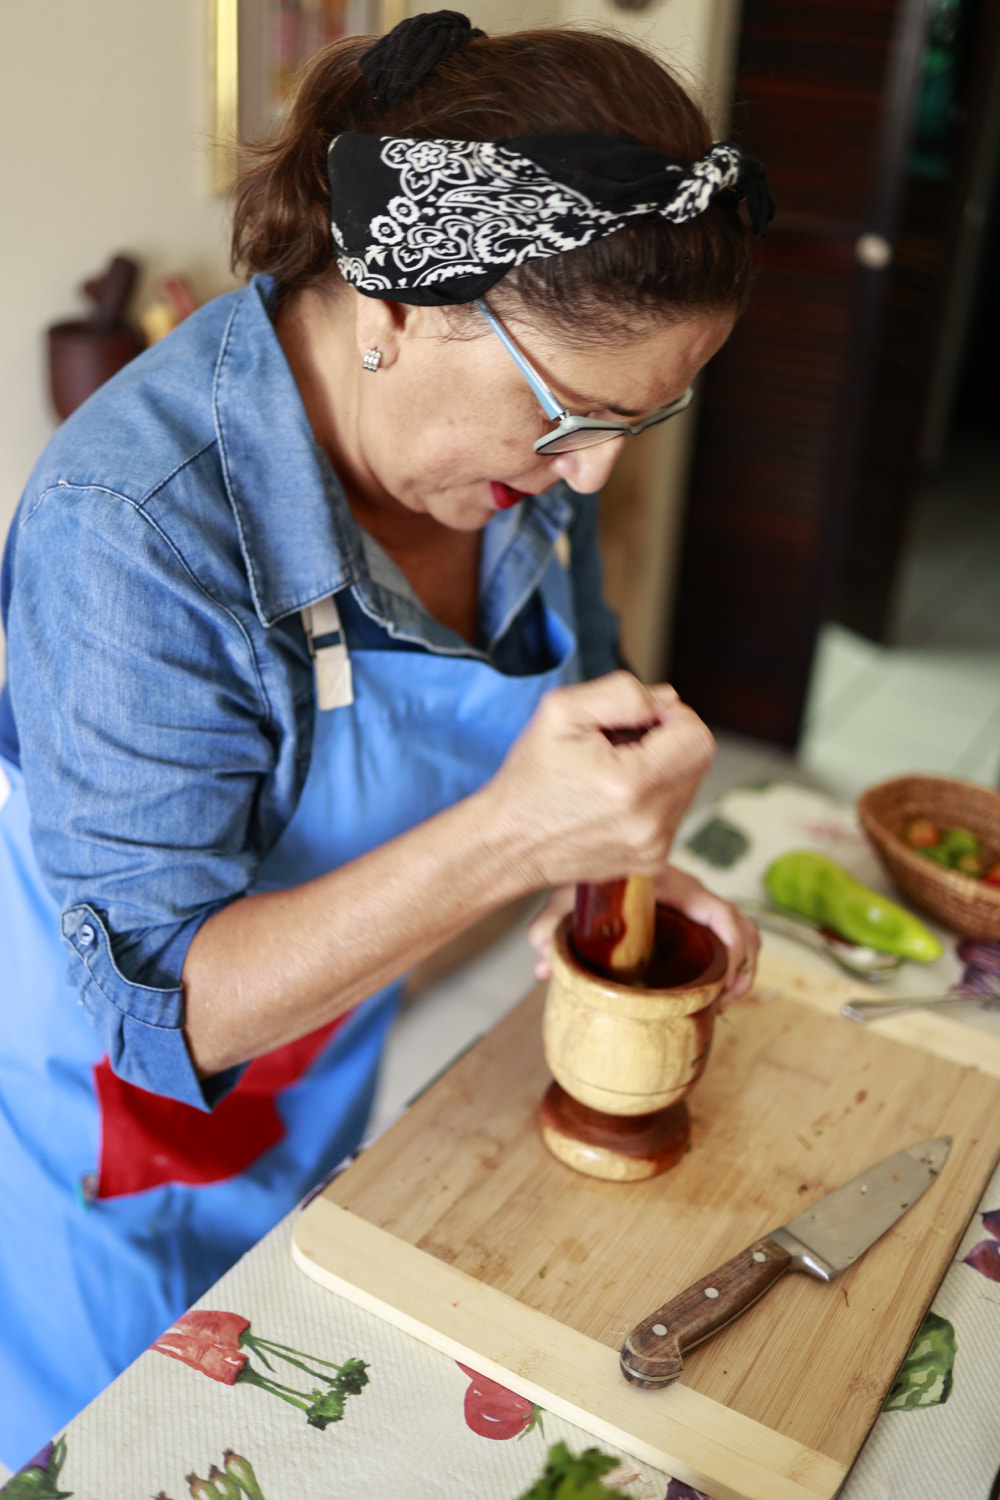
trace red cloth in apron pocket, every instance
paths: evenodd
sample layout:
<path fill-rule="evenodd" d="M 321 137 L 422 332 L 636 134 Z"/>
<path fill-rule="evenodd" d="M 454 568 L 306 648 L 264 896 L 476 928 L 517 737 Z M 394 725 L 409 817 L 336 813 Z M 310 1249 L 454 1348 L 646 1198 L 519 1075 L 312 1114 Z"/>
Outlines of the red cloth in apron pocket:
<path fill-rule="evenodd" d="M 274 1102 L 277 1095 L 298 1081 L 347 1018 L 346 1014 L 319 1029 L 251 1061 L 234 1089 L 209 1113 L 140 1088 L 117 1077 L 106 1056 L 92 1069 L 100 1114 L 100 1150 L 97 1197 L 105 1200 L 171 1183 L 199 1185 L 221 1181 L 242 1172 L 283 1138 L 284 1127 Z"/>

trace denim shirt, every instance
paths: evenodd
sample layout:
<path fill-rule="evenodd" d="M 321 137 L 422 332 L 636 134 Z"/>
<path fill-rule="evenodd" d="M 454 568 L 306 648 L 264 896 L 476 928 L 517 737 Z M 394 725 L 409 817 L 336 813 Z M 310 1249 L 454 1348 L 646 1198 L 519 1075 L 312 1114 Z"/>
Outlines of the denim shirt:
<path fill-rule="evenodd" d="M 560 486 L 494 517 L 485 529 L 481 563 L 478 643 L 474 647 L 430 616 L 392 560 L 355 522 L 336 477 L 316 441 L 272 324 L 274 285 L 260 277 L 246 288 L 210 303 L 117 375 L 61 427 L 36 465 L 13 524 L 4 560 L 2 597 L 9 679 L 0 704 L 0 752 L 23 769 L 39 868 L 60 909 L 72 980 L 118 1074 L 147 1089 L 189 1099 L 192 1075 L 183 1042 L 182 968 L 189 943 L 205 918 L 245 892 L 293 813 L 309 766 L 314 712 L 313 670 L 299 613 L 304 606 L 337 591 L 348 645 L 414 651 L 450 654 L 484 659 L 509 675 L 541 670 L 536 589 L 560 535 L 568 532 L 582 669 L 590 677 L 618 666 L 616 620 L 601 600 L 595 499 Z"/>

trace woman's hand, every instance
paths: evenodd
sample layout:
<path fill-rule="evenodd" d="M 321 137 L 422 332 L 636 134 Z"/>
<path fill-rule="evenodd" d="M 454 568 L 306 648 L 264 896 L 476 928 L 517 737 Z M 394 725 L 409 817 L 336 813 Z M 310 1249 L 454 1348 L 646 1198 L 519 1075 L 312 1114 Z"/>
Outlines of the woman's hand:
<path fill-rule="evenodd" d="M 661 870 L 679 821 L 709 763 L 714 744 L 708 731 L 670 688 L 647 689 L 625 672 L 548 695 L 494 777 L 479 791 L 347 864 L 290 890 L 252 893 L 212 914 L 194 934 L 182 973 L 186 1010 L 185 1035 L 198 1073 L 205 1077 L 288 1042 L 324 1024 L 399 976 L 502 904 L 549 885 Z M 653 725 L 640 742 L 615 748 L 603 737 L 602 728 Z"/>
<path fill-rule="evenodd" d="M 728 959 L 721 1008 L 725 1010 L 734 999 L 749 992 L 753 985 L 760 946 L 760 935 L 755 925 L 732 905 L 708 891 L 695 877 L 667 865 L 657 874 L 656 885 L 657 900 L 676 909 L 711 929 L 726 946 Z M 575 898 L 575 886 L 568 885 L 556 888 L 528 928 L 528 937 L 538 956 L 534 972 L 538 979 L 547 979 L 550 974 L 550 951 L 555 930 L 562 918 L 572 910 Z"/>
<path fill-rule="evenodd" d="M 505 863 L 519 869 L 525 889 L 582 880 L 605 881 L 627 873 L 656 874 L 663 868 L 679 823 L 709 765 L 715 746 L 709 730 L 670 686 L 647 687 L 622 670 L 600 679 L 550 692 L 511 749 L 495 778 L 478 794 L 484 807 L 484 835 Z M 641 727 L 649 730 L 635 743 L 612 745 L 605 736 L 604 729 Z"/>

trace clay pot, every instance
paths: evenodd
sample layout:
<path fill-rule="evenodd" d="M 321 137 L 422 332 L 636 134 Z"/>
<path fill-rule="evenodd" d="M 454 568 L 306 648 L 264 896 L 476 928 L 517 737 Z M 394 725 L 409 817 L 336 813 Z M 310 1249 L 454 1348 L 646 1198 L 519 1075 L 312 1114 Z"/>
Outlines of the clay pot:
<path fill-rule="evenodd" d="M 644 987 L 618 983 L 591 972 L 573 952 L 569 917 L 559 926 L 553 943 L 552 970 L 543 1018 L 543 1048 L 556 1083 L 543 1102 L 540 1122 L 546 1144 L 560 1160 L 587 1174 L 617 1180 L 635 1180 L 664 1171 L 682 1155 L 690 1131 L 683 1101 L 697 1083 L 708 1061 L 717 1001 L 726 974 L 726 949 L 714 933 L 669 908 L 657 906 L 657 948 Z"/>
<path fill-rule="evenodd" d="M 143 343 L 124 322 L 103 329 L 86 320 L 72 320 L 51 326 L 48 330 L 50 388 L 53 405 L 58 416 L 64 420 L 111 376 L 142 351 Z"/>

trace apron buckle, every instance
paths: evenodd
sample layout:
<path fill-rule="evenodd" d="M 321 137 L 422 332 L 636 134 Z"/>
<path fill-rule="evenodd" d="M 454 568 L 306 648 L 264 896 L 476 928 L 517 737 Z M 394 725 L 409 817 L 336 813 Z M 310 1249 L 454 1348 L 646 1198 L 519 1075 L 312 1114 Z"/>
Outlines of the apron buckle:
<path fill-rule="evenodd" d="M 303 609 L 301 613 L 314 666 L 318 708 L 324 711 L 352 705 L 354 698 L 351 662 L 334 596 L 330 595 Z"/>

